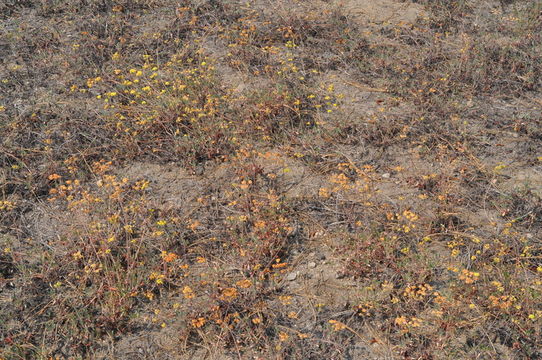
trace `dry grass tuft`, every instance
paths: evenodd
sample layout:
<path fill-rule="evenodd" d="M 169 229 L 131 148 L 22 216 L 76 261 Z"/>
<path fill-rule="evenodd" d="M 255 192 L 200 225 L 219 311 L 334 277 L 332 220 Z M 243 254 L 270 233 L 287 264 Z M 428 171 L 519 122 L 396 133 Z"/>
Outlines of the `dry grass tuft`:
<path fill-rule="evenodd" d="M 540 358 L 542 313 L 542 152 L 542 3 L 538 1 L 422 1 L 414 3 L 348 1 L 346 6 L 294 1 L 137 0 L 6 1 L 0 5 L 0 208 L 0 359 L 212 358 L 217 359 L 343 359 Z M 371 11 L 390 12 L 386 21 L 369 20 L 351 12 L 371 5 Z M 390 11 L 397 8 L 420 15 L 414 23 Z"/>

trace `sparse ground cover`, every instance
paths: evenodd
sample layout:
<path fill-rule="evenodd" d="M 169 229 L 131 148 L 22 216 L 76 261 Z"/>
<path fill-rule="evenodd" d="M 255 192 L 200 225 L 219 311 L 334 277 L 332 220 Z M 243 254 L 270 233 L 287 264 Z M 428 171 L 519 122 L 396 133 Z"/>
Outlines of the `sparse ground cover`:
<path fill-rule="evenodd" d="M 0 8 L 0 359 L 542 359 L 542 3 L 538 1 L 346 1 L 82 0 L 58 1 L 6 0 Z"/>

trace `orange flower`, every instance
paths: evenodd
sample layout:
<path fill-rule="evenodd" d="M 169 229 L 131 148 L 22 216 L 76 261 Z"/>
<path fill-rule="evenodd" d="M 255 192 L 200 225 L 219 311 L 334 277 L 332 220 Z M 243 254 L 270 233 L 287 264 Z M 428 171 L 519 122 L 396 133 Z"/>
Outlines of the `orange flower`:
<path fill-rule="evenodd" d="M 175 261 L 178 257 L 177 255 L 173 253 L 169 253 L 165 251 L 162 251 L 161 256 L 164 262 L 169 263 Z"/>
<path fill-rule="evenodd" d="M 246 279 L 235 282 L 237 283 L 236 284 L 236 285 L 241 288 L 250 288 L 248 287 L 252 286 L 252 282 L 250 280 Z"/>
<path fill-rule="evenodd" d="M 191 325 L 196 328 L 200 328 L 205 325 L 206 322 L 205 318 L 201 317 L 198 318 L 191 321 Z"/>
<path fill-rule="evenodd" d="M 222 291 L 222 296 L 225 297 L 229 297 L 233 298 L 237 297 L 238 294 L 237 289 L 233 288 L 227 288 Z"/>
<path fill-rule="evenodd" d="M 334 320 L 329 320 L 329 323 L 333 325 L 334 332 L 335 331 L 339 331 L 343 330 L 347 327 L 344 323 Z"/>
<path fill-rule="evenodd" d="M 197 220 L 195 220 L 191 222 L 188 227 L 193 231 L 196 231 L 199 226 L 201 226 L 201 223 Z"/>

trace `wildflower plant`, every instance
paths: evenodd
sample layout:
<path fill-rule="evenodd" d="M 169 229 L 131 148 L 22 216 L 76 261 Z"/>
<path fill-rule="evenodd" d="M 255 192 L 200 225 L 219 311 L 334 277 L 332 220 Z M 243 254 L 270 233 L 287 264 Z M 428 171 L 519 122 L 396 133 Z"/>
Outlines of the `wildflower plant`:
<path fill-rule="evenodd" d="M 355 0 L 329 8 L 324 2 L 201 1 L 186 0 L 84 1 L 10 1 L 0 4 L 3 58 L 0 73 L 0 359 L 119 358 L 131 355 L 134 337 L 141 339 L 142 356 L 171 357 L 324 359 L 329 358 L 540 358 L 542 315 L 540 152 L 541 2 L 425 1 L 396 3 L 401 10 L 382 21 L 371 20 L 369 7 L 359 17 Z M 375 0 L 370 7 L 384 13 L 397 2 Z M 418 19 L 405 20 L 413 12 Z"/>

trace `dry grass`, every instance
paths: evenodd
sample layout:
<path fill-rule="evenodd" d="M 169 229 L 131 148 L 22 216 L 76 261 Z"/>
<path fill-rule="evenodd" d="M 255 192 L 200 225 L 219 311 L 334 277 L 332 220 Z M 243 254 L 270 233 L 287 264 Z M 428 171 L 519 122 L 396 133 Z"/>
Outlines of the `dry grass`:
<path fill-rule="evenodd" d="M 393 22 L 375 23 L 361 21 L 340 6 L 293 1 L 265 3 L 259 2 L 174 0 L 105 1 L 7 1 L 0 5 L 0 170 L 0 359 L 206 359 L 362 359 L 541 358 L 542 290 L 542 131 L 542 4 L 538 1 L 502 3 L 489 1 L 422 1 L 425 11 L 414 24 Z"/>

